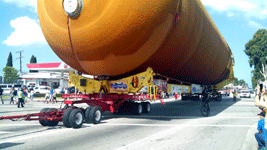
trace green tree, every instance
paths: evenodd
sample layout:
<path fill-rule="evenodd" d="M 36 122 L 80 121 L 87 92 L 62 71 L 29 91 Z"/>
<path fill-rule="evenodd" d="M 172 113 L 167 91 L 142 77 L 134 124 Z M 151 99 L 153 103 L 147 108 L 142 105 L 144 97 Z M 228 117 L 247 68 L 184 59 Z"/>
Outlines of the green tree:
<path fill-rule="evenodd" d="M 254 70 L 252 71 L 253 75 L 252 82 L 253 88 L 255 88 L 259 80 L 263 79 L 263 81 L 266 80 L 267 71 L 266 72 L 267 68 L 265 67 L 267 63 L 267 30 L 265 29 L 259 29 L 254 35 L 252 40 L 248 40 L 250 41 L 245 45 L 245 49 L 244 51 L 249 58 L 249 63 L 250 67 L 254 67 Z M 266 75 L 264 75 L 265 73 Z"/>
<path fill-rule="evenodd" d="M 33 54 L 30 60 L 30 63 L 33 64 L 37 63 L 37 60 L 35 56 Z M 31 70 L 28 72 L 39 72 L 36 70 Z"/>
<path fill-rule="evenodd" d="M 253 69 L 255 70 L 252 70 L 253 75 L 252 80 L 252 86 L 254 90 L 255 88 L 259 82 L 260 81 L 264 81 L 264 77 L 263 76 L 259 71 L 260 70 Z"/>
<path fill-rule="evenodd" d="M 30 60 L 31 65 L 33 62 L 34 64 L 34 57 L 33 54 Z"/>
<path fill-rule="evenodd" d="M 37 59 L 38 58 L 34 57 L 34 62 L 37 63 Z"/>
<path fill-rule="evenodd" d="M 8 57 L 6 66 L 13 67 L 13 63 L 12 56 L 11 52 L 10 52 Z"/>
<path fill-rule="evenodd" d="M 37 63 L 37 60 L 35 56 L 33 54 L 30 60 L 30 63 L 33 64 L 33 63 Z"/>
<path fill-rule="evenodd" d="M 239 85 L 239 82 L 238 78 L 235 78 L 233 83 L 235 87 L 236 86 Z"/>
<path fill-rule="evenodd" d="M 240 84 L 243 88 L 246 84 L 246 82 L 242 79 L 240 80 L 239 81 L 239 86 Z"/>
<path fill-rule="evenodd" d="M 13 83 L 17 81 L 18 77 L 19 77 L 18 72 L 15 68 L 7 66 L 3 69 L 4 75 L 4 79 L 5 83 Z"/>

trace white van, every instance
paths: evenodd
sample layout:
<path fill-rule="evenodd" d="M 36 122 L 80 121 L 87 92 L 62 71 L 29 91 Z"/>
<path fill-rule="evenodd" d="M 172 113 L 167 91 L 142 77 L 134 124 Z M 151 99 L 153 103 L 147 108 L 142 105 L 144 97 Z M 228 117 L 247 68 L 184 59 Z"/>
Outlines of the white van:
<path fill-rule="evenodd" d="M 38 86 L 34 88 L 34 93 L 46 93 L 49 87 L 50 86 Z"/>
<path fill-rule="evenodd" d="M 21 86 L 22 85 L 16 84 L 15 85 L 9 84 L 0 84 L 0 86 L 3 90 L 3 94 L 5 95 L 9 95 L 12 87 L 16 90 L 19 90 Z"/>
<path fill-rule="evenodd" d="M 0 84 L 0 85 L 3 90 L 3 95 L 8 95 L 10 93 L 12 86 L 11 84 Z"/>

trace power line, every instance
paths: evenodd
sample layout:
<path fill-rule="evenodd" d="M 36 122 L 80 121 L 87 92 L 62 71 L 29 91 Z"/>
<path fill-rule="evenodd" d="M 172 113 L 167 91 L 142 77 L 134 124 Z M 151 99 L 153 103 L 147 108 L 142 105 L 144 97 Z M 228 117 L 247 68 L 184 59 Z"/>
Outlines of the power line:
<path fill-rule="evenodd" d="M 22 72 L 22 60 L 23 56 L 22 58 L 22 52 L 25 50 L 20 50 L 22 51 L 18 51 L 15 53 L 20 53 L 20 57 L 16 58 L 19 59 L 20 59 L 20 75 Z"/>

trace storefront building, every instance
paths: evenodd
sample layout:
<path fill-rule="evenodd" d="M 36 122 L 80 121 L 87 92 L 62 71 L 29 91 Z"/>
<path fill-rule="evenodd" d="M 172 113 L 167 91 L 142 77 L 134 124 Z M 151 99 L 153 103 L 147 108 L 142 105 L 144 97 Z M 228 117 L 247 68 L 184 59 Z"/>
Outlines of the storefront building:
<path fill-rule="evenodd" d="M 68 86 L 68 81 L 69 71 L 72 70 L 73 70 L 70 66 L 63 62 L 64 63 L 47 63 L 31 64 L 27 64 L 27 68 L 30 70 L 36 70 L 39 72 L 30 72 L 30 73 L 19 76 L 18 80 L 18 84 L 22 85 L 26 85 L 27 87 L 34 86 L 49 86 L 55 88 L 64 88 Z"/>

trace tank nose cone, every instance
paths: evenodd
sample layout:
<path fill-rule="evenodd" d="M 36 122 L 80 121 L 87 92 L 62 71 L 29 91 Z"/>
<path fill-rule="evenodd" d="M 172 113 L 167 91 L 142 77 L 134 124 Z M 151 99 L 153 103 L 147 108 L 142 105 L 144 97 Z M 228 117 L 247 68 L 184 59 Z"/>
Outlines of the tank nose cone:
<path fill-rule="evenodd" d="M 63 0 L 63 7 L 66 14 L 70 17 L 75 17 L 79 15 L 81 13 L 83 4 L 83 0 Z"/>

